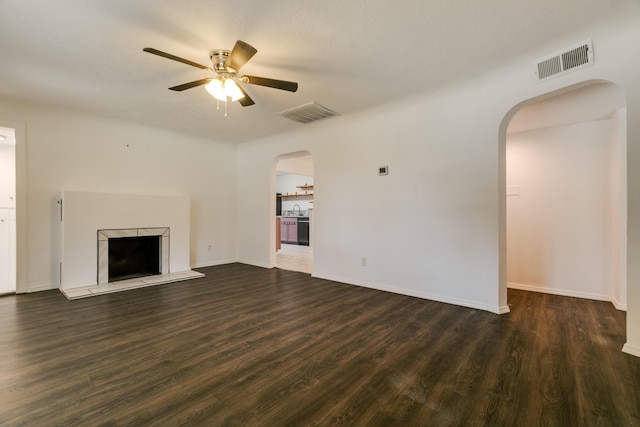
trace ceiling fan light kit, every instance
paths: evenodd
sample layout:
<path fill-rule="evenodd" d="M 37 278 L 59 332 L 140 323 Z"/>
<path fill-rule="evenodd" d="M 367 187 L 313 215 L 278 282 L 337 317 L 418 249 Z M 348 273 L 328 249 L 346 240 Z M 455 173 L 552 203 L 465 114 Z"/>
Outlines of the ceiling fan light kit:
<path fill-rule="evenodd" d="M 256 85 L 294 92 L 298 90 L 298 84 L 294 82 L 273 79 L 254 76 L 238 75 L 240 68 L 248 62 L 257 52 L 255 48 L 239 39 L 231 51 L 219 49 L 210 51 L 209 56 L 213 67 L 208 67 L 180 57 L 149 47 L 143 49 L 143 51 L 208 71 L 215 76 L 194 81 L 168 88 L 174 91 L 182 91 L 205 84 L 206 91 L 219 101 L 227 102 L 228 100 L 237 101 L 244 107 L 256 104 L 237 82 Z M 225 116 L 227 116 L 225 104 Z"/>
<path fill-rule="evenodd" d="M 212 96 L 218 100 L 226 102 L 227 98 L 231 98 L 232 101 L 236 101 L 244 97 L 244 95 L 240 90 L 237 84 L 231 79 L 225 79 L 217 78 L 212 80 L 207 84 L 206 84 L 205 88 Z"/>

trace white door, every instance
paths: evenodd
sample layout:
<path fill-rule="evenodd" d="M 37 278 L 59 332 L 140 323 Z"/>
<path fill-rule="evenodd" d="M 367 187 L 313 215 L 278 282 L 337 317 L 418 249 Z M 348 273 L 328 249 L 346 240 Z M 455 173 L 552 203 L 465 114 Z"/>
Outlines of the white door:
<path fill-rule="evenodd" d="M 12 271 L 10 259 L 12 258 L 11 254 L 10 211 L 9 209 L 0 209 L 0 294 L 15 292 L 15 289 L 11 282 L 11 274 L 10 269 Z"/>
<path fill-rule="evenodd" d="M 16 209 L 10 209 L 9 212 L 9 282 L 10 292 L 16 292 L 17 282 L 16 276 L 17 264 L 17 259 L 16 220 Z"/>

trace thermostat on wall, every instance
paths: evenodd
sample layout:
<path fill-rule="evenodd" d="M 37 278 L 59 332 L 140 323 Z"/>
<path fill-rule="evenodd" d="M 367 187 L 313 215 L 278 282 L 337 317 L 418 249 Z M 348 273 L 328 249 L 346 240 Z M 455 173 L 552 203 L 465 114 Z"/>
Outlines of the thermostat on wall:
<path fill-rule="evenodd" d="M 383 167 L 379 167 L 379 174 L 380 176 L 384 175 L 388 175 L 388 166 L 381 166 Z"/>

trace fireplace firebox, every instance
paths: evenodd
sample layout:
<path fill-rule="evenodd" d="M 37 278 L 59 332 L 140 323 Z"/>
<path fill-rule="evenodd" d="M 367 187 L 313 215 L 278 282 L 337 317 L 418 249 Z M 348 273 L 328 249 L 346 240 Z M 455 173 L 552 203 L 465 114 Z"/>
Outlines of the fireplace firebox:
<path fill-rule="evenodd" d="M 108 276 L 110 282 L 118 281 L 153 275 L 160 274 L 161 270 L 161 236 L 139 236 L 137 237 L 127 237 L 110 239 L 109 246 Z"/>
<path fill-rule="evenodd" d="M 169 273 L 169 227 L 156 228 L 110 229 L 98 230 L 98 284 L 102 284 L 119 281 Z"/>

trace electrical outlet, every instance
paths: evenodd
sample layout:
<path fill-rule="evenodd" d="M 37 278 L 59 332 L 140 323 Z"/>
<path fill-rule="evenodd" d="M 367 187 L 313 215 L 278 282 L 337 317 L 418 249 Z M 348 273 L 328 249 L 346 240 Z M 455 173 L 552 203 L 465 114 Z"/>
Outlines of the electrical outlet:
<path fill-rule="evenodd" d="M 367 259 L 366 257 L 362 257 L 361 260 L 361 266 L 366 267 L 367 265 Z"/>

